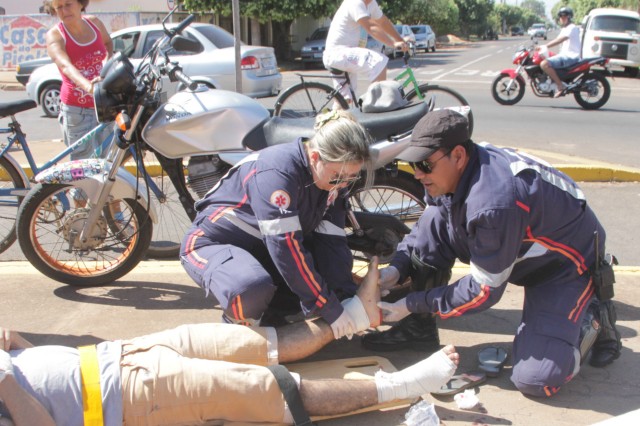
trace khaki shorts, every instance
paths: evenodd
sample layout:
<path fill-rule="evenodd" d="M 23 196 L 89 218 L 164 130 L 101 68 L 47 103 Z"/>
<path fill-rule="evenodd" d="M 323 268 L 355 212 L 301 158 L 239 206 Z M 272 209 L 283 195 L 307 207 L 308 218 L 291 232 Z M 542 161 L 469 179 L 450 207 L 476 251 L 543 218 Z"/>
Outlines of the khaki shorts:
<path fill-rule="evenodd" d="M 181 326 L 175 329 L 130 340 L 123 341 L 122 376 L 124 425 L 167 424 L 190 424 L 217 419 L 252 422 L 282 422 L 285 418 L 285 403 L 280 389 L 271 372 L 263 366 L 277 363 L 277 339 L 273 328 L 256 328 L 227 324 L 200 324 Z"/>

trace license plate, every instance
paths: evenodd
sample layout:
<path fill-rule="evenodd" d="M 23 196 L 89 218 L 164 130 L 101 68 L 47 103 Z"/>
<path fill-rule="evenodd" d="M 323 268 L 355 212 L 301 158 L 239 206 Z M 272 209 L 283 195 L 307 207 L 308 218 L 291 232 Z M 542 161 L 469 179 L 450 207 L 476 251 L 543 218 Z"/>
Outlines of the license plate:
<path fill-rule="evenodd" d="M 269 69 L 271 69 L 275 67 L 275 62 L 274 58 L 268 57 L 270 58 L 265 58 L 261 59 L 261 64 L 262 68 Z"/>

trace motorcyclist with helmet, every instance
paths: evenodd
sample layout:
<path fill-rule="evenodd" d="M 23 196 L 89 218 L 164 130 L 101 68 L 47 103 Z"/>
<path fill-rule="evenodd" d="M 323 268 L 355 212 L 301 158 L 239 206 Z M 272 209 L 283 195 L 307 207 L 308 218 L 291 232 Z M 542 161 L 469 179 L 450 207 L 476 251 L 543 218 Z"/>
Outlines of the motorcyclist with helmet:
<path fill-rule="evenodd" d="M 556 69 L 570 67 L 580 60 L 581 45 L 579 27 L 572 23 L 573 11 L 570 7 L 565 6 L 559 9 L 557 15 L 562 28 L 558 37 L 543 46 L 547 48 L 562 44 L 560 50 L 559 54 L 541 61 L 541 68 L 553 81 L 557 88 L 554 94 L 554 99 L 564 95 L 564 87 L 567 87 L 558 76 Z M 538 46 L 535 50 L 542 50 L 542 46 Z"/>

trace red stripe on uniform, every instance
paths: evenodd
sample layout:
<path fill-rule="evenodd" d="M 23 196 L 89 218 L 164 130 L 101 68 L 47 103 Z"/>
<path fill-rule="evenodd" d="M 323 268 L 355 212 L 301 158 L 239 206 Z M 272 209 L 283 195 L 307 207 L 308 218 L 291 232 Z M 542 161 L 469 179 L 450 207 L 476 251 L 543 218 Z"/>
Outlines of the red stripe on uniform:
<path fill-rule="evenodd" d="M 516 205 L 528 213 L 530 213 L 530 207 L 519 201 L 516 201 Z"/>
<path fill-rule="evenodd" d="M 578 274 L 581 275 L 588 269 L 584 262 L 584 257 L 581 255 L 574 249 L 561 243 L 556 242 L 546 237 L 534 237 L 529 226 L 527 229 L 527 237 L 524 241 L 532 242 L 536 242 L 542 245 L 552 251 L 558 252 L 570 260 L 576 265 Z"/>
<path fill-rule="evenodd" d="M 592 279 L 590 279 L 589 283 L 581 295 L 576 303 L 576 305 L 570 313 L 568 319 L 573 322 L 576 323 L 581 313 L 590 301 L 595 293 L 595 288 Z"/>
<path fill-rule="evenodd" d="M 320 295 L 320 287 L 313 276 L 313 274 L 308 274 L 302 260 L 302 254 L 296 247 L 294 242 L 293 233 L 287 233 L 285 236 L 285 240 L 292 256 L 296 264 L 298 271 L 306 283 L 308 287 L 312 292 L 317 299 Z M 320 309 L 326 303 L 326 299 L 322 298 L 322 300 L 316 300 L 316 304 Z"/>
<path fill-rule="evenodd" d="M 460 306 L 453 309 L 447 314 L 443 314 L 439 312 L 435 312 L 441 316 L 441 318 L 446 319 L 452 317 L 459 316 L 463 315 L 466 311 L 481 305 L 487 300 L 490 294 L 489 287 L 485 285 L 481 285 L 481 290 L 479 294 L 473 299 L 465 304 Z"/>

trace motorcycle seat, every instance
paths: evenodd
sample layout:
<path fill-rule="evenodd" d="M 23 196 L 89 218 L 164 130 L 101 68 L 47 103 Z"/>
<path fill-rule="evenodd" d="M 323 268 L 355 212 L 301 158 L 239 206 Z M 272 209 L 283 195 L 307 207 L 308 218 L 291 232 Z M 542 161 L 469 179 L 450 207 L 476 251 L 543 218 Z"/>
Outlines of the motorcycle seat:
<path fill-rule="evenodd" d="M 34 108 L 37 106 L 36 102 L 32 100 L 29 99 L 25 100 L 14 101 L 5 103 L 0 103 L 0 118 L 3 118 L 24 111 Z"/>
<path fill-rule="evenodd" d="M 419 120 L 428 112 L 429 107 L 427 103 L 422 102 L 405 108 L 393 111 L 378 113 L 363 113 L 358 110 L 350 110 L 358 122 L 362 124 L 375 141 L 385 140 L 393 136 L 411 131 Z M 290 143 L 301 137 L 310 138 L 315 134 L 313 128 L 315 121 L 315 117 L 293 118 L 272 117 L 264 125 L 259 127 L 245 137 L 243 144 L 247 149 L 258 150 L 266 147 L 283 143 Z"/>

